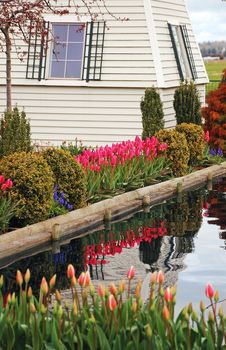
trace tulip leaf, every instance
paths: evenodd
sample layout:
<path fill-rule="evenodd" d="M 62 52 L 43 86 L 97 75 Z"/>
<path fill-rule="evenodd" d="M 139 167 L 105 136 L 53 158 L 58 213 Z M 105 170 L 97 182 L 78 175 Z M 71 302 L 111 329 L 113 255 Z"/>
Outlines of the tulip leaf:
<path fill-rule="evenodd" d="M 102 329 L 103 328 L 100 328 L 97 324 L 96 328 L 97 332 L 100 345 L 100 349 L 103 350 L 111 350 L 111 348 L 107 338 L 105 334 Z"/>
<path fill-rule="evenodd" d="M 11 324 L 11 323 L 8 322 L 7 325 L 7 350 L 12 350 L 14 347 L 15 339 L 15 335 L 14 330 Z"/>

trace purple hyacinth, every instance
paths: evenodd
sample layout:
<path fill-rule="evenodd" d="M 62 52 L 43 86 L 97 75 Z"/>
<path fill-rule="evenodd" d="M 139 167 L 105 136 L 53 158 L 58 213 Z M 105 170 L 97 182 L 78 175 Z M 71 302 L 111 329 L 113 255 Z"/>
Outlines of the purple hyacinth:
<path fill-rule="evenodd" d="M 65 199 L 65 195 L 63 191 L 59 193 L 58 191 L 58 187 L 56 184 L 54 187 L 54 196 L 53 194 L 54 200 L 56 203 L 57 201 L 60 206 L 64 206 L 67 210 L 71 210 L 73 209 L 73 205 L 69 204 Z"/>

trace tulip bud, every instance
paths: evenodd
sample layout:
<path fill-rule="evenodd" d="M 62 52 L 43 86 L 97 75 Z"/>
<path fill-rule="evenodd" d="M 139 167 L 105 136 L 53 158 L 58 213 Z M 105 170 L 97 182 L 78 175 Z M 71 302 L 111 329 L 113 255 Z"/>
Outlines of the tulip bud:
<path fill-rule="evenodd" d="M 56 274 L 54 274 L 51 278 L 49 282 L 50 290 L 53 290 L 55 286 L 56 282 Z"/>
<path fill-rule="evenodd" d="M 191 318 L 192 316 L 192 321 L 197 322 L 198 320 L 198 316 L 196 311 L 194 309 L 192 312 Z"/>
<path fill-rule="evenodd" d="M 2 289 L 4 282 L 4 278 L 2 274 L 0 277 L 0 289 Z"/>
<path fill-rule="evenodd" d="M 200 303 L 200 311 L 203 312 L 204 312 L 206 307 L 205 306 L 204 302 L 202 300 Z"/>
<path fill-rule="evenodd" d="M 83 281 L 84 285 L 82 286 L 87 287 L 90 285 L 91 281 L 90 275 L 88 271 L 86 271 L 85 274 L 84 279 L 84 283 Z"/>
<path fill-rule="evenodd" d="M 91 323 L 95 324 L 96 322 L 96 320 L 93 314 L 92 313 L 90 318 L 91 319 L 89 319 Z"/>
<path fill-rule="evenodd" d="M 141 288 L 142 284 L 141 280 L 139 280 L 136 286 L 135 291 L 135 295 L 137 299 L 139 299 L 141 295 Z"/>
<path fill-rule="evenodd" d="M 12 305 L 15 305 L 16 301 L 16 299 L 15 292 L 13 292 L 11 300 Z"/>
<path fill-rule="evenodd" d="M 113 312 L 117 306 L 117 303 L 115 299 L 114 295 L 110 294 L 108 298 L 108 306 L 109 310 Z"/>
<path fill-rule="evenodd" d="M 130 281 L 131 280 L 134 278 L 135 274 L 135 270 L 134 266 L 131 266 L 127 273 L 127 277 Z"/>
<path fill-rule="evenodd" d="M 55 297 L 58 302 L 61 302 L 61 294 L 57 289 L 55 292 Z"/>
<path fill-rule="evenodd" d="M 160 284 L 161 286 L 163 284 L 165 277 L 164 279 L 164 275 L 162 271 L 160 271 L 162 270 L 158 271 L 156 278 L 156 282 Z"/>
<path fill-rule="evenodd" d="M 187 310 L 189 315 L 192 313 L 193 309 L 192 303 L 189 303 Z"/>
<path fill-rule="evenodd" d="M 222 307 L 220 307 L 218 311 L 218 314 L 221 319 L 225 316 L 224 315 Z"/>
<path fill-rule="evenodd" d="M 91 283 L 89 287 L 90 289 L 90 294 L 93 298 L 95 294 L 95 289 L 92 283 Z"/>
<path fill-rule="evenodd" d="M 115 297 L 117 294 L 117 288 L 113 282 L 111 283 L 110 283 L 109 287 L 110 293 L 114 295 Z"/>
<path fill-rule="evenodd" d="M 209 310 L 208 317 L 209 322 L 213 322 L 212 323 L 214 322 L 214 316 L 211 310 L 210 312 Z"/>
<path fill-rule="evenodd" d="M 72 264 L 69 264 L 67 268 L 67 275 L 68 279 L 72 279 L 73 276 L 75 276 L 75 270 Z"/>
<path fill-rule="evenodd" d="M 83 287 L 84 283 L 85 274 L 86 273 L 82 272 L 79 277 L 78 280 L 79 285 L 82 287 Z"/>
<path fill-rule="evenodd" d="M 123 280 L 119 282 L 119 288 L 118 286 L 119 292 L 121 295 L 125 290 L 126 287 L 125 282 L 124 280 Z"/>
<path fill-rule="evenodd" d="M 32 292 L 32 288 L 29 286 L 28 290 L 27 295 L 29 299 L 32 297 L 33 293 Z"/>
<path fill-rule="evenodd" d="M 133 301 L 131 308 L 133 313 L 136 313 L 138 308 L 137 302 L 135 301 Z"/>
<path fill-rule="evenodd" d="M 36 309 L 34 303 L 30 303 L 30 310 L 33 314 L 36 313 L 37 310 Z"/>
<path fill-rule="evenodd" d="M 41 307 L 41 311 L 42 315 L 46 314 L 47 310 L 47 308 L 45 307 L 46 306 L 42 304 Z"/>
<path fill-rule="evenodd" d="M 170 313 L 168 307 L 165 305 L 163 308 L 163 316 L 164 320 L 168 321 L 170 318 Z"/>
<path fill-rule="evenodd" d="M 72 310 L 74 316 L 77 316 L 78 312 L 77 302 L 74 300 Z"/>
<path fill-rule="evenodd" d="M 21 287 L 23 283 L 23 277 L 20 271 L 21 270 L 17 270 L 16 277 L 16 283 Z"/>
<path fill-rule="evenodd" d="M 173 296 L 169 287 L 167 287 L 164 293 L 164 298 L 167 303 L 168 303 L 172 302 L 173 298 Z"/>
<path fill-rule="evenodd" d="M 145 327 L 146 336 L 149 338 L 153 337 L 152 336 L 152 330 L 150 324 L 147 324 Z"/>
<path fill-rule="evenodd" d="M 98 294 L 101 298 L 104 298 L 105 294 L 105 285 L 104 287 L 101 283 L 99 286 L 98 284 L 98 290 L 97 288 Z"/>
<path fill-rule="evenodd" d="M 207 283 L 205 290 L 205 292 L 206 296 L 210 299 L 212 299 L 214 295 L 214 291 L 213 287 L 211 283 Z"/>
<path fill-rule="evenodd" d="M 44 296 L 47 295 L 48 291 L 48 285 L 46 280 L 44 276 L 42 279 L 40 288 L 42 293 L 43 293 Z"/>
<path fill-rule="evenodd" d="M 164 297 L 164 289 L 161 287 L 160 286 L 159 295 L 162 297 Z"/>
<path fill-rule="evenodd" d="M 27 269 L 25 274 L 24 277 L 25 282 L 27 285 L 30 279 L 31 273 L 30 275 L 30 271 L 31 270 Z"/>
<path fill-rule="evenodd" d="M 174 286 L 172 286 L 171 289 L 170 289 L 173 296 L 176 296 L 176 287 Z"/>
<path fill-rule="evenodd" d="M 214 296 L 214 301 L 217 303 L 219 300 L 219 292 L 217 291 L 215 291 Z"/>
<path fill-rule="evenodd" d="M 151 283 L 153 286 L 156 282 L 157 278 L 157 273 L 155 270 L 155 272 L 151 274 Z"/>

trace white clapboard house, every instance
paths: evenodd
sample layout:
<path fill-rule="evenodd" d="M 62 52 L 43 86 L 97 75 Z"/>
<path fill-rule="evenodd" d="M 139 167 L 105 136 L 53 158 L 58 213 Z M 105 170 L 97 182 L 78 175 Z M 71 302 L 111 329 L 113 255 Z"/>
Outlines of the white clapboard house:
<path fill-rule="evenodd" d="M 180 82 L 188 78 L 193 79 L 199 88 L 202 101 L 204 101 L 205 85 L 208 80 L 199 49 L 192 30 L 191 24 L 184 0 L 106 0 L 106 5 L 110 13 L 117 17 L 128 17 L 127 21 L 119 20 L 108 14 L 92 22 L 87 15 L 76 16 L 72 14 L 59 17 L 55 15 L 45 16 L 46 24 L 57 39 L 49 45 L 47 51 L 38 36 L 31 38 L 29 45 L 23 48 L 28 53 L 21 63 L 14 53 L 13 68 L 13 103 L 24 109 L 30 119 L 33 140 L 42 143 L 60 144 L 64 141 L 82 140 L 83 144 L 90 145 L 105 144 L 134 138 L 137 135 L 141 135 L 142 128 L 140 104 L 145 88 L 154 86 L 159 89 L 164 106 L 165 127 L 175 126 L 173 103 L 173 93 Z M 5 110 L 5 54 L 0 52 L 0 114 Z"/>

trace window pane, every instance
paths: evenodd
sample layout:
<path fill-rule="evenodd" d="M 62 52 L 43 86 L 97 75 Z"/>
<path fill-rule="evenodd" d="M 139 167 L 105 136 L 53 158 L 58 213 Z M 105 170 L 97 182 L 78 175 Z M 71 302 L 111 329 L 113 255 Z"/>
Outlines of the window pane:
<path fill-rule="evenodd" d="M 67 62 L 66 70 L 66 74 L 65 77 L 68 78 L 80 78 L 81 76 L 81 70 L 82 62 L 80 61 L 70 61 L 72 62 Z"/>
<path fill-rule="evenodd" d="M 68 48 L 67 59 L 70 60 L 81 60 L 83 55 L 83 43 L 68 43 Z"/>
<path fill-rule="evenodd" d="M 53 35 L 56 42 L 66 42 L 67 40 L 67 32 L 68 26 L 66 25 L 53 24 Z"/>
<path fill-rule="evenodd" d="M 55 43 L 54 45 L 52 59 L 55 60 L 65 60 L 66 54 L 66 48 L 67 44 L 65 43 Z"/>
<path fill-rule="evenodd" d="M 70 25 L 69 28 L 69 36 L 68 41 L 71 42 L 83 42 L 84 34 L 84 25 L 80 24 L 82 25 Z"/>
<path fill-rule="evenodd" d="M 59 61 L 52 61 L 51 70 L 51 77 L 55 77 L 62 78 L 64 77 L 64 72 L 65 62 L 63 61 L 57 62 Z"/>

